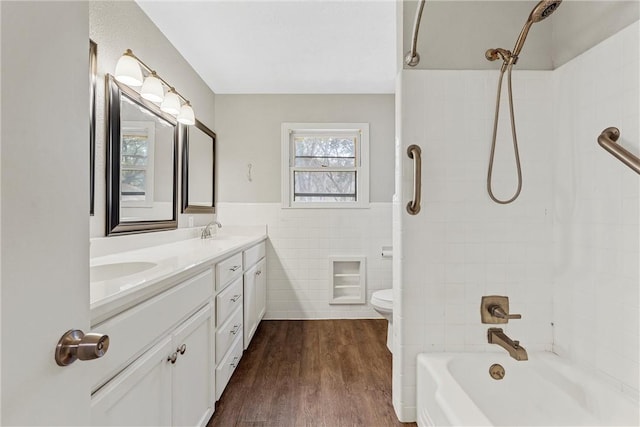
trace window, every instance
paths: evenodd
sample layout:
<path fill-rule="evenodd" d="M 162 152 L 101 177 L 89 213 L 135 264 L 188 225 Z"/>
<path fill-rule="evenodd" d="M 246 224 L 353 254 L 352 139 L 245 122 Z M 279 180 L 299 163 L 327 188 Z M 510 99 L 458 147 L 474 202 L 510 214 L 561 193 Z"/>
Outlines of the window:
<path fill-rule="evenodd" d="M 369 199 L 368 145 L 369 124 L 365 123 L 336 124 L 314 123 L 282 123 L 282 199 L 284 207 L 368 207 Z"/>
<path fill-rule="evenodd" d="M 153 203 L 154 161 L 155 123 L 150 121 L 123 121 L 121 132 L 121 206 L 130 207 L 152 207 Z"/>

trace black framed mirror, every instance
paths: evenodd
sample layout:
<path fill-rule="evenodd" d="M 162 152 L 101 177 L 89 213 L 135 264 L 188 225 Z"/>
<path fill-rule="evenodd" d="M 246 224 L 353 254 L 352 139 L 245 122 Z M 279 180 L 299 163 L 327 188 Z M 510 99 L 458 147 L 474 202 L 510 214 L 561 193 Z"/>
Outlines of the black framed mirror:
<path fill-rule="evenodd" d="M 196 118 L 195 126 L 184 126 L 182 133 L 183 137 L 182 146 L 182 213 L 202 213 L 206 214 L 215 213 L 215 152 L 216 134 Z"/>
<path fill-rule="evenodd" d="M 94 215 L 95 211 L 95 139 L 96 103 L 96 92 L 97 70 L 97 45 L 91 38 L 89 41 L 89 81 L 90 85 L 89 98 L 89 122 L 90 166 L 90 204 L 89 211 L 90 215 Z"/>
<path fill-rule="evenodd" d="M 177 228 L 177 185 L 179 124 L 174 117 L 161 111 L 158 106 L 144 99 L 134 90 L 119 82 L 112 75 L 106 75 L 107 95 L 107 210 L 106 235 L 147 232 L 173 229 Z"/>

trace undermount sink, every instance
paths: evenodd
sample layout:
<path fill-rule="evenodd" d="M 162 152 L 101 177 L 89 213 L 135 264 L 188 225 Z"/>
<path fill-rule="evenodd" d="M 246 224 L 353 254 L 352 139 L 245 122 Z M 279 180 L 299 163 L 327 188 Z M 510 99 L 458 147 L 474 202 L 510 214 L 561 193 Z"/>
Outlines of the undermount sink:
<path fill-rule="evenodd" d="M 92 266 L 90 268 L 90 281 L 94 282 L 110 280 L 142 272 L 157 266 L 157 263 L 147 262 L 121 262 L 119 263 L 115 263 Z"/>
<path fill-rule="evenodd" d="M 238 239 L 238 236 L 228 235 L 219 235 L 215 234 L 210 237 L 210 238 L 204 240 L 214 240 L 212 241 L 221 240 L 231 240 Z"/>

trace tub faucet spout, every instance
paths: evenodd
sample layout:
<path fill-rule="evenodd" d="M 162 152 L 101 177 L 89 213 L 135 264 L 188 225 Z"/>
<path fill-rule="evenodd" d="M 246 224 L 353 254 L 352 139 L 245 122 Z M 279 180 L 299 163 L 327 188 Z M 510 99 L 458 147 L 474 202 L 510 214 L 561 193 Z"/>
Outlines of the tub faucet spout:
<path fill-rule="evenodd" d="M 526 350 L 519 345 L 519 341 L 512 340 L 505 334 L 501 328 L 489 328 L 487 335 L 489 344 L 496 344 L 504 348 L 509 354 L 512 357 L 516 360 L 521 361 L 528 360 L 528 356 Z"/>

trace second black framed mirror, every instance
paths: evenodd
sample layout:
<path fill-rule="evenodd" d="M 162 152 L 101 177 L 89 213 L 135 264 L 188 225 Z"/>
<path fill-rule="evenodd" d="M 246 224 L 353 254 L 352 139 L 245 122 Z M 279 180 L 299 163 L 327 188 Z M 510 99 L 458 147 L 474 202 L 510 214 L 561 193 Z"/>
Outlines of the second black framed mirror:
<path fill-rule="evenodd" d="M 184 126 L 181 132 L 182 138 L 182 213 L 193 213 L 208 214 L 215 213 L 215 152 L 216 134 L 200 121 L 196 119 L 194 126 Z"/>

